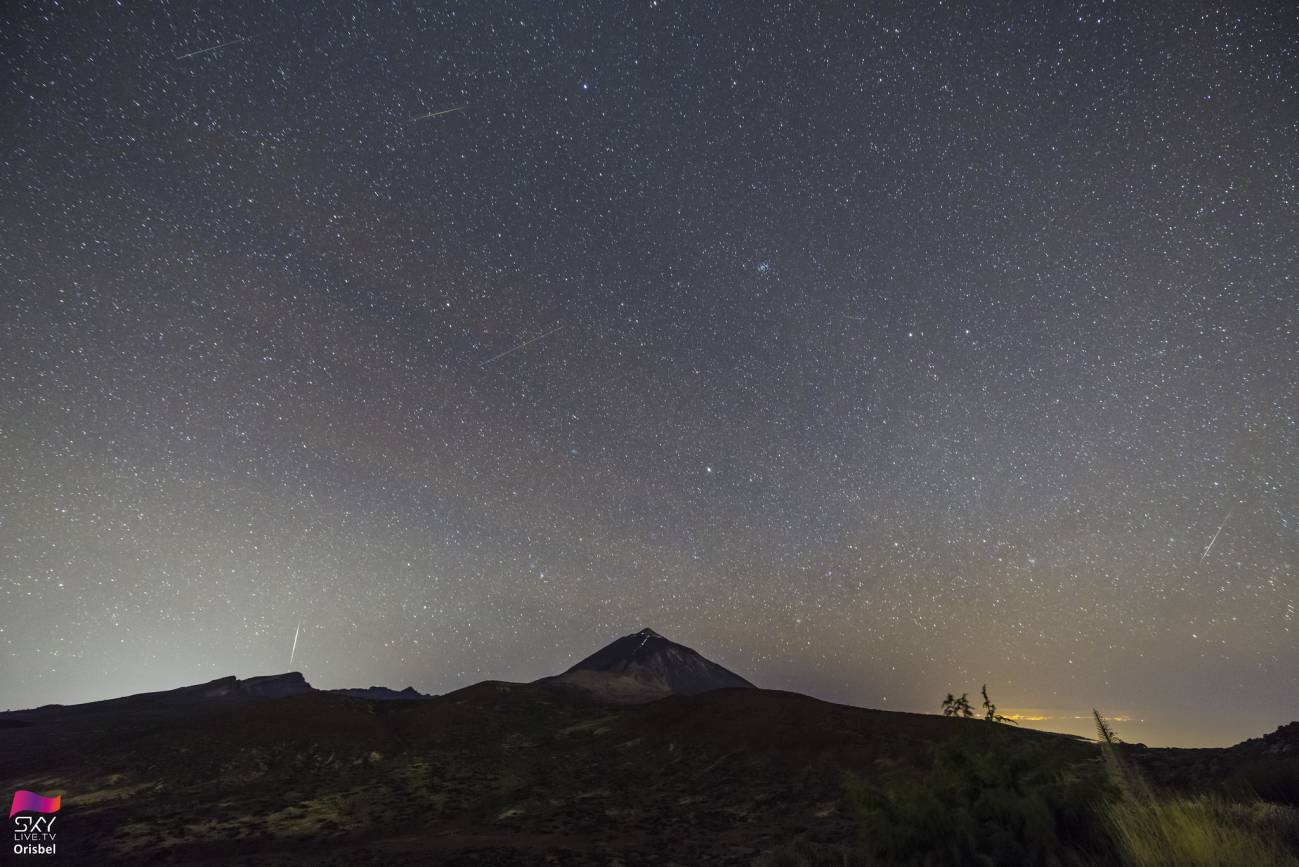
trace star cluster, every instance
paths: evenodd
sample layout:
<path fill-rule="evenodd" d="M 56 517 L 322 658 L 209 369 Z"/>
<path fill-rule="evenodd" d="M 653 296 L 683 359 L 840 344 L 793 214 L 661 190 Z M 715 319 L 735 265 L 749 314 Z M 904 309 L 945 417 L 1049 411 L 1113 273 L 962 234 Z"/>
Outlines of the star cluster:
<path fill-rule="evenodd" d="M 0 707 L 83 700 L 286 668 L 295 624 L 304 623 L 294 662 L 318 686 L 411 685 L 438 693 L 484 678 L 526 680 L 557 671 L 614 637 L 649 625 L 760 683 L 868 706 L 935 711 L 942 694 L 988 687 L 999 704 L 1067 718 L 1093 706 L 1131 717 L 1129 737 L 1177 744 L 1231 743 L 1299 716 L 1299 429 L 1299 16 L 1284 4 L 641 3 L 221 5 L 45 2 L 6 9 L 0 56 Z"/>

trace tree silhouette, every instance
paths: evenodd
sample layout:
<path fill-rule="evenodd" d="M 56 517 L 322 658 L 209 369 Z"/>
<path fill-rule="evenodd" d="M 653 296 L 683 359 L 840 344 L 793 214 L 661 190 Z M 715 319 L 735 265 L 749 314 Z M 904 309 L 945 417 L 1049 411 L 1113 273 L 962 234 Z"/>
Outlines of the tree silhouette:
<path fill-rule="evenodd" d="M 952 694 L 948 693 L 941 705 L 943 716 L 963 718 L 972 718 L 974 714 L 971 706 L 968 700 L 968 694 L 964 693 L 958 698 L 954 698 Z"/>
<path fill-rule="evenodd" d="M 990 701 L 985 683 L 981 690 L 983 701 L 983 706 L 985 713 L 984 719 L 991 722 L 1003 722 L 1017 725 L 1017 721 L 997 713 L 997 706 Z"/>
<path fill-rule="evenodd" d="M 964 693 L 958 698 L 954 698 L 950 692 L 942 703 L 943 715 L 945 716 L 963 718 L 972 718 L 974 713 L 968 699 L 968 694 Z"/>
<path fill-rule="evenodd" d="M 941 703 L 942 715 L 949 717 L 969 719 L 976 715 L 968 698 L 968 693 L 964 693 L 959 697 L 955 697 L 949 692 Z M 983 699 L 984 719 L 988 721 L 1016 724 L 1018 723 L 1014 720 L 997 713 L 996 705 L 990 701 L 985 683 L 981 690 Z"/>
<path fill-rule="evenodd" d="M 1098 736 L 1098 740 L 1102 740 L 1108 745 L 1112 746 L 1120 741 L 1107 721 L 1096 709 L 1093 709 L 1093 714 L 1096 724 Z"/>

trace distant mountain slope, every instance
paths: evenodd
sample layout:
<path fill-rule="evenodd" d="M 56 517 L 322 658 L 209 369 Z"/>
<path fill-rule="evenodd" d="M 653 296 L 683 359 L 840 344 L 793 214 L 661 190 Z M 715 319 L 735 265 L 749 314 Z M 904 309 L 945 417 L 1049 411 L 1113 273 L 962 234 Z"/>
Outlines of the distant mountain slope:
<path fill-rule="evenodd" d="M 1244 753 L 1252 753 L 1275 756 L 1286 755 L 1294 755 L 1299 756 L 1299 722 L 1292 722 L 1278 727 L 1275 731 L 1258 738 L 1252 738 L 1235 745 L 1232 749 Z"/>
<path fill-rule="evenodd" d="M 169 690 L 134 694 L 117 698 L 71 705 L 51 704 L 32 709 L 7 712 L 6 717 L 11 720 L 23 720 L 56 718 L 71 714 L 118 712 L 133 710 L 152 710 L 262 698 L 273 698 L 312 692 L 313 688 L 299 671 L 281 674 L 257 676 L 241 680 L 232 675 L 199 684 L 184 686 Z"/>
<path fill-rule="evenodd" d="M 261 676 L 236 681 L 239 692 L 252 697 L 265 698 L 283 697 L 314 691 L 313 687 L 308 683 L 300 672 L 291 672 L 285 674 Z"/>
<path fill-rule="evenodd" d="M 299 671 L 240 679 L 234 676 L 227 676 L 203 683 L 184 686 L 169 690 L 135 694 L 117 698 L 71 705 L 51 704 L 32 709 L 7 711 L 0 715 L 0 726 L 16 726 L 63 719 L 73 716 L 132 713 L 166 714 L 209 706 L 213 707 L 259 699 L 281 698 L 322 691 L 314 688 Z M 343 688 L 323 691 L 363 700 L 401 700 L 422 699 L 430 697 L 408 686 L 401 691 L 379 686 L 365 688 Z"/>
<path fill-rule="evenodd" d="M 668 640 L 653 630 L 646 628 L 618 639 L 574 665 L 562 674 L 537 681 L 550 686 L 576 690 L 600 701 L 608 703 L 642 703 L 673 695 L 694 695 L 725 688 L 755 688 L 748 680 L 707 659 L 692 649 Z"/>
<path fill-rule="evenodd" d="M 415 700 L 431 698 L 431 696 L 418 692 L 409 686 L 399 691 L 385 687 L 373 685 L 367 688 L 345 688 L 328 690 L 329 692 L 359 699 L 384 701 L 399 700 Z"/>

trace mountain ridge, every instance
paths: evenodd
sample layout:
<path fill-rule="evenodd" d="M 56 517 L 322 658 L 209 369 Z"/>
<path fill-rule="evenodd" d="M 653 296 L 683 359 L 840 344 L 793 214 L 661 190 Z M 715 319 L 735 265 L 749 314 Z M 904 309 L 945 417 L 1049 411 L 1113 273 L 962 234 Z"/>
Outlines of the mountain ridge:
<path fill-rule="evenodd" d="M 534 681 L 550 687 L 577 691 L 599 702 L 615 704 L 645 703 L 673 695 L 688 696 L 728 688 L 755 689 L 755 685 L 743 677 L 704 657 L 693 649 L 669 640 L 651 628 L 645 627 L 637 632 L 619 638 L 581 660 L 560 674 Z"/>

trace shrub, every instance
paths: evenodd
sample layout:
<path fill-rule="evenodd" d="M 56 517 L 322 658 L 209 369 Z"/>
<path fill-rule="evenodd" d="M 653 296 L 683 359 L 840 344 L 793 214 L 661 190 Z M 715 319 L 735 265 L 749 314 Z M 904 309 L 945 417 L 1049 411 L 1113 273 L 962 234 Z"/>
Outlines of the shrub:
<path fill-rule="evenodd" d="M 1074 762 L 1055 745 L 1036 741 L 1014 743 L 980 726 L 934 749 L 931 766 L 923 775 L 897 775 L 876 787 L 850 775 L 845 783 L 858 816 L 862 844 L 869 854 L 889 864 L 957 865 L 972 864 L 1041 865 L 1084 862 L 1103 837 L 1103 799 L 1113 792 L 1098 772 L 1080 778 Z"/>

